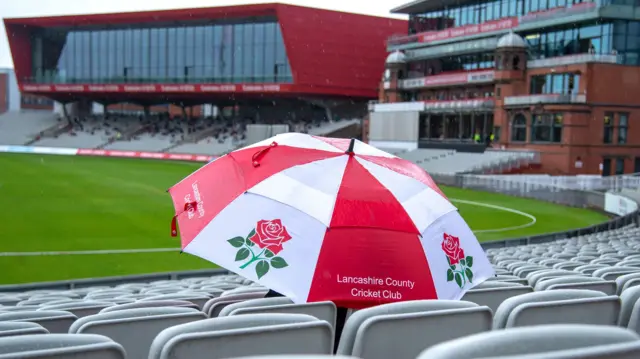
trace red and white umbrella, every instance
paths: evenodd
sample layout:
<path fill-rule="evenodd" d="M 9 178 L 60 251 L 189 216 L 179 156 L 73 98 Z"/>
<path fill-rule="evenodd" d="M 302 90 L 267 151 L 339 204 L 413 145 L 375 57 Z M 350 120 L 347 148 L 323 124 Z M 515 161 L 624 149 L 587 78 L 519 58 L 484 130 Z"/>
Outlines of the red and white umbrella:
<path fill-rule="evenodd" d="M 203 258 L 287 296 L 297 303 L 331 300 L 339 306 L 358 308 L 389 302 L 423 299 L 459 299 L 469 289 L 493 275 L 494 271 L 472 231 L 426 172 L 416 165 L 356 140 L 325 138 L 296 133 L 286 133 L 230 153 L 204 166 L 170 189 L 176 212 L 172 226 L 172 236 L 177 234 L 176 221 L 179 226 L 183 251 Z"/>

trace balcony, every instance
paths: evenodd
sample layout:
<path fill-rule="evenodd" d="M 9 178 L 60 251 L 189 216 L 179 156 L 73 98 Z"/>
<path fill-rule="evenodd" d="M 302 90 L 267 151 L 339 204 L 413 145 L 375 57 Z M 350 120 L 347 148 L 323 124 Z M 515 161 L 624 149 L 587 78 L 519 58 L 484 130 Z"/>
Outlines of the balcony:
<path fill-rule="evenodd" d="M 448 86 L 489 83 L 493 82 L 495 76 L 493 70 L 487 70 L 483 71 L 477 71 L 434 75 L 420 78 L 407 79 L 400 81 L 399 86 L 400 89 L 407 90 L 421 88 L 432 88 Z"/>
<path fill-rule="evenodd" d="M 586 104 L 586 94 L 539 94 L 537 95 L 509 96 L 504 98 L 504 106 L 533 106 L 541 104 Z"/>
<path fill-rule="evenodd" d="M 533 60 L 527 61 L 527 66 L 529 69 L 536 68 L 541 68 L 588 63 L 607 63 L 614 64 L 618 63 L 618 55 L 608 55 L 586 54 L 580 54 L 576 55 L 573 55 L 557 57 Z"/>
<path fill-rule="evenodd" d="M 424 111 L 434 113 L 451 112 L 493 110 L 494 106 L 494 100 L 489 98 L 485 98 L 483 99 L 460 100 L 448 101 L 430 101 L 424 103 Z"/>
<path fill-rule="evenodd" d="M 505 33 L 509 30 L 520 31 L 530 30 L 544 26 L 553 26 L 588 19 L 597 18 L 600 7 L 600 0 L 596 2 L 583 2 L 567 7 L 563 6 L 541 11 L 532 12 L 519 17 L 510 17 L 489 21 L 479 24 L 462 26 L 436 31 L 429 31 L 407 36 L 393 36 L 387 40 L 387 46 L 389 50 L 407 49 L 411 48 L 424 47 L 431 44 L 451 42 L 463 37 L 467 39 L 493 36 Z"/>

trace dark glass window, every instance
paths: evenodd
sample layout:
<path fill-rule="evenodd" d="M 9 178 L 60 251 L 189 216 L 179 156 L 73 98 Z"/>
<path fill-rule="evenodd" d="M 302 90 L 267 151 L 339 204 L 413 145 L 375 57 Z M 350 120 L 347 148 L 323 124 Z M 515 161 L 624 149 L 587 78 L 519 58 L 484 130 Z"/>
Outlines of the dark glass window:
<path fill-rule="evenodd" d="M 531 76 L 530 89 L 530 94 L 575 94 L 578 92 L 581 75 L 570 73 L 555 73 L 553 74 Z"/>
<path fill-rule="evenodd" d="M 534 115 L 532 119 L 532 142 L 543 142 L 560 143 L 562 139 L 563 115 L 558 113 L 556 114 L 548 114 Z"/>
<path fill-rule="evenodd" d="M 608 144 L 612 143 L 613 139 L 614 120 L 613 113 L 609 112 L 605 112 L 604 118 L 603 121 L 603 143 Z"/>
<path fill-rule="evenodd" d="M 623 175 L 625 170 L 625 162 L 624 158 L 616 158 L 615 169 L 615 175 Z"/>
<path fill-rule="evenodd" d="M 34 43 L 41 41 L 45 47 L 42 51 L 33 51 L 35 81 L 61 83 L 137 83 L 175 83 L 194 82 L 237 83 L 292 82 L 292 75 L 279 23 L 265 21 L 256 23 L 200 25 L 176 25 L 165 28 L 149 28 L 69 31 L 54 29 L 39 30 L 34 36 Z"/>
<path fill-rule="evenodd" d="M 626 144 L 627 142 L 628 130 L 629 122 L 628 124 L 629 117 L 629 113 L 619 113 L 618 116 L 618 143 L 621 144 Z"/>
<path fill-rule="evenodd" d="M 527 122 L 526 117 L 522 114 L 516 114 L 513 119 L 512 124 L 512 128 L 511 141 L 516 142 L 525 142 L 527 135 Z"/>

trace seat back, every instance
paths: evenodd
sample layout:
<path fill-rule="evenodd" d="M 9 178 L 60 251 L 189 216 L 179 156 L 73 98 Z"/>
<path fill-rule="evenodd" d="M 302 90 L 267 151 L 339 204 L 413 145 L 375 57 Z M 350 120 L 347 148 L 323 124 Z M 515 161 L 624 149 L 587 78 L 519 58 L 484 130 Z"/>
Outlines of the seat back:
<path fill-rule="evenodd" d="M 0 337 L 14 336 L 18 335 L 41 334 L 48 334 L 49 332 L 39 324 L 31 322 L 0 322 Z"/>
<path fill-rule="evenodd" d="M 563 289 L 559 290 L 533 292 L 512 297 L 503 301 L 494 313 L 494 321 L 493 328 L 496 329 L 505 328 L 510 315 L 518 306 L 529 303 L 561 301 L 573 299 L 598 298 L 606 297 L 605 293 L 588 290 Z"/>
<path fill-rule="evenodd" d="M 46 329 L 51 333 L 67 333 L 71 324 L 78 318 L 70 312 L 62 311 L 38 311 L 30 310 L 26 311 L 0 312 L 0 322 L 5 321 L 32 322 L 37 323 Z"/>
<path fill-rule="evenodd" d="M 511 297 L 532 292 L 534 290 L 529 286 L 515 286 L 513 287 L 478 289 L 473 289 L 466 292 L 462 299 L 463 300 L 475 303 L 482 306 L 487 306 L 493 311 L 497 310 L 498 306 L 505 300 Z"/>
<path fill-rule="evenodd" d="M 39 358 L 56 359 L 125 359 L 125 352 L 121 345 L 118 344 L 106 337 L 98 335 L 64 334 L 49 334 L 47 335 L 27 335 L 7 337 L 0 338 L 0 359 L 35 359 Z"/>
<path fill-rule="evenodd" d="M 199 309 L 197 305 L 189 301 L 181 300 L 161 300 L 153 301 L 140 301 L 118 305 L 108 307 L 101 310 L 100 313 L 104 313 L 122 310 L 140 308 L 167 307 L 183 307 L 188 308 Z"/>
<path fill-rule="evenodd" d="M 532 327 L 514 328 L 477 334 L 445 342 L 427 349 L 419 355 L 417 359 L 453 359 L 486 358 L 497 359 L 534 358 L 538 359 L 547 358 L 567 359 L 571 358 L 614 359 L 630 359 L 634 356 L 607 356 L 572 355 L 569 351 L 576 350 L 580 355 L 580 350 L 584 351 L 591 350 L 596 352 L 605 348 L 614 353 L 621 348 L 634 351 L 637 355 L 640 346 L 640 336 L 626 329 L 610 326 L 584 325 L 566 324 L 564 325 L 545 325 Z"/>
<path fill-rule="evenodd" d="M 164 330 L 153 340 L 148 359 L 188 358 L 193 359 L 211 359 L 270 354 L 331 354 L 333 347 L 333 332 L 330 324 L 310 316 L 299 314 L 256 314 L 252 315 L 242 315 L 213 318 L 191 323 L 175 326 Z"/>
<path fill-rule="evenodd" d="M 284 297 L 272 297 L 270 298 L 263 298 L 246 300 L 234 303 L 228 305 L 220 311 L 218 315 L 219 317 L 226 316 L 230 315 L 231 312 L 237 309 L 244 308 L 248 308 L 269 306 L 287 304 L 293 304 L 290 298 Z"/>
<path fill-rule="evenodd" d="M 569 323 L 584 324 L 607 325 L 616 325 L 620 312 L 620 299 L 616 296 L 605 296 L 607 297 L 595 298 L 573 299 L 545 302 L 524 303 L 515 308 L 510 314 L 506 324 L 507 328 L 513 327 L 552 324 L 562 324 Z"/>
<path fill-rule="evenodd" d="M 126 309 L 89 316 L 79 319 L 70 328 L 70 333 L 99 334 L 111 338 L 122 345 L 130 358 L 144 358 L 148 356 L 150 346 L 157 334 L 166 328 L 199 320 L 206 319 L 206 314 L 192 308 L 170 307 L 156 307 L 154 308 L 142 308 Z"/>
<path fill-rule="evenodd" d="M 115 305 L 111 302 L 83 301 L 75 301 L 71 302 L 49 305 L 42 305 L 39 311 L 54 310 L 62 310 L 67 311 L 73 314 L 78 318 L 99 313 L 102 309 Z"/>
<path fill-rule="evenodd" d="M 381 305 L 356 311 L 351 314 L 346 321 L 340 339 L 337 354 L 344 355 L 352 355 L 356 337 L 358 330 L 365 321 L 370 318 L 381 315 L 404 314 L 445 310 L 472 308 L 478 307 L 477 304 L 465 301 L 441 300 L 417 300 L 415 301 L 410 301 L 393 303 Z"/>
<path fill-rule="evenodd" d="M 468 335 L 491 330 L 492 322 L 492 311 L 487 307 L 474 307 L 468 308 L 399 314 L 379 315 L 368 318 L 358 328 L 353 349 L 351 355 L 362 358 L 373 359 L 404 358 L 414 358 L 426 348 L 445 341 Z"/>
<path fill-rule="evenodd" d="M 233 309 L 229 315 L 256 314 L 259 313 L 274 313 L 297 314 L 303 314 L 310 315 L 320 320 L 323 320 L 329 323 L 334 329 L 336 323 L 337 309 L 334 303 L 328 301 L 326 302 L 319 302 L 300 304 L 287 304 L 256 307 L 246 307 Z"/>

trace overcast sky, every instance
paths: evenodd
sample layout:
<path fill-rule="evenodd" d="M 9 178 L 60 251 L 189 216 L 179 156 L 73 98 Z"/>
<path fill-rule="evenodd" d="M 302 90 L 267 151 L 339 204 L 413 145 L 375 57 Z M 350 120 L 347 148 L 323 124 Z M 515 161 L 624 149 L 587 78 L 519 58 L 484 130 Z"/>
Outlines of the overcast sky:
<path fill-rule="evenodd" d="M 179 8 L 202 7 L 276 2 L 278 1 L 246 0 L 220 0 L 216 1 L 196 0 L 62 0 L 0 0 L 0 18 L 27 17 L 95 13 L 120 12 Z M 355 0 L 288 0 L 283 2 L 292 4 L 382 16 L 390 16 L 389 10 L 399 5 L 410 2 L 410 0 L 379 0 L 375 1 Z M 0 27 L 0 67 L 13 67 L 5 31 L 3 23 Z"/>

